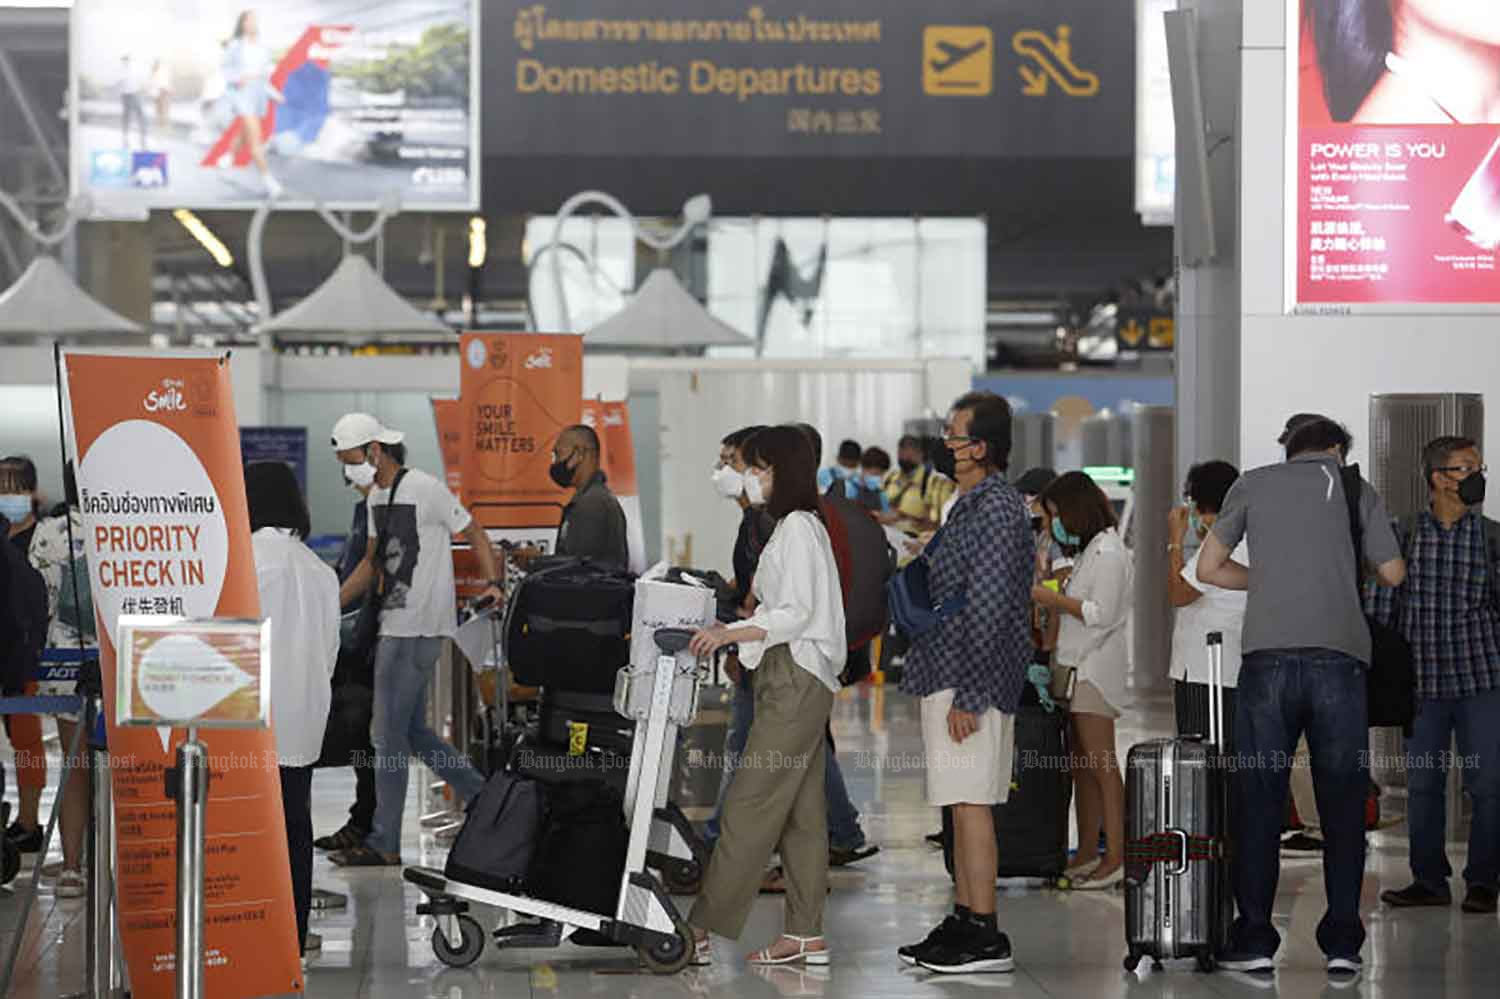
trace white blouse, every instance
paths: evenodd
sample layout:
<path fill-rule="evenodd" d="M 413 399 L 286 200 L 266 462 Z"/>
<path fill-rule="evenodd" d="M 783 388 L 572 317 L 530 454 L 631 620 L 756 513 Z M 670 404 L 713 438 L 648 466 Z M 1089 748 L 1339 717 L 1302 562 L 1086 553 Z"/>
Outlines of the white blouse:
<path fill-rule="evenodd" d="M 262 617 L 271 621 L 271 720 L 280 765 L 290 767 L 310 766 L 318 760 L 331 704 L 331 679 L 337 659 L 340 637 L 339 585 L 336 574 L 288 529 L 264 528 L 255 532 L 252 539 Z"/>
<path fill-rule="evenodd" d="M 740 662 L 749 669 L 758 669 L 766 649 L 786 643 L 795 662 L 835 693 L 840 689 L 838 678 L 846 663 L 847 651 L 843 597 L 837 567 L 826 528 L 818 517 L 806 511 L 794 511 L 780 522 L 762 552 L 752 588 L 759 603 L 756 613 L 742 624 L 766 630 L 764 641 L 740 643 Z"/>
<path fill-rule="evenodd" d="M 1130 555 L 1117 531 L 1112 528 L 1097 535 L 1077 559 L 1063 592 L 1082 603 L 1083 621 L 1070 614 L 1061 614 L 1055 661 L 1062 665 L 1078 669 L 1077 680 L 1092 682 L 1117 710 L 1123 702 L 1129 657 L 1127 625 L 1133 602 L 1133 569 Z"/>

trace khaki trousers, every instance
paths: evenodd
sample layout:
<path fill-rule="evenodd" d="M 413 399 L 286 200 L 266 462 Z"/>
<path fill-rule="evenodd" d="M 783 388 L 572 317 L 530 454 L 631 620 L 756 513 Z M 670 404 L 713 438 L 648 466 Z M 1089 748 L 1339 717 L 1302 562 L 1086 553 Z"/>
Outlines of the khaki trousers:
<path fill-rule="evenodd" d="M 694 926 L 733 940 L 741 936 L 773 851 L 779 847 L 786 880 L 785 932 L 797 936 L 820 937 L 826 896 L 829 851 L 825 794 L 825 732 L 833 702 L 833 692 L 794 662 L 786 644 L 768 649 L 754 675 L 755 714 L 746 747 L 725 798 L 719 839 L 706 872 L 703 889 L 687 920 Z"/>

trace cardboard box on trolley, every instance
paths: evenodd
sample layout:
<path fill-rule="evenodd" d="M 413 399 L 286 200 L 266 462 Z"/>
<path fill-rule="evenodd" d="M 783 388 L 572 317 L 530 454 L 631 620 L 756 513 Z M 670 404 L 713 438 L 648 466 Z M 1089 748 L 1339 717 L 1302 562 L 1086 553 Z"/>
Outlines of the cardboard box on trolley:
<path fill-rule="evenodd" d="M 643 578 L 636 582 L 630 648 L 630 662 L 632 666 L 647 668 L 654 666 L 660 654 L 653 637 L 658 628 L 686 628 L 696 630 L 706 627 L 715 621 L 716 602 L 713 590 L 695 586 Z"/>

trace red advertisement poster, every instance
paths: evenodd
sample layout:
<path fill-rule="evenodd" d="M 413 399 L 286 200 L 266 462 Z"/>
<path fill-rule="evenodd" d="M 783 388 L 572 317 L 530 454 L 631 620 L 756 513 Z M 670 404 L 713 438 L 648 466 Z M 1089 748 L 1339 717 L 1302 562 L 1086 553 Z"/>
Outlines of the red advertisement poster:
<path fill-rule="evenodd" d="M 555 485 L 549 475 L 552 447 L 563 428 L 580 423 L 582 384 L 582 338 L 578 335 L 469 333 L 461 337 L 462 479 L 464 502 L 487 530 L 511 542 L 536 544 L 550 550 L 569 494 Z"/>
<path fill-rule="evenodd" d="M 68 351 L 63 354 L 62 386 L 70 417 L 88 565 L 99 628 L 117 838 L 116 886 L 120 931 L 133 994 L 138 999 L 168 999 L 175 993 L 175 803 L 166 797 L 163 776 L 186 733 L 180 729 L 125 727 L 118 725 L 116 625 L 120 615 L 151 614 L 258 619 L 260 614 L 240 450 L 227 357 L 201 354 Z M 302 986 L 276 750 L 272 731 L 200 731 L 210 769 L 205 864 L 205 993 L 217 999 L 234 999 L 301 992 Z"/>
<path fill-rule="evenodd" d="M 1500 276 L 1496 251 L 1500 241 L 1500 4 L 1450 0 L 1407 0 L 1395 2 L 1288 0 L 1300 5 L 1296 25 L 1298 117 L 1293 151 L 1297 198 L 1294 227 L 1297 305 L 1479 304 L 1500 302 Z"/>

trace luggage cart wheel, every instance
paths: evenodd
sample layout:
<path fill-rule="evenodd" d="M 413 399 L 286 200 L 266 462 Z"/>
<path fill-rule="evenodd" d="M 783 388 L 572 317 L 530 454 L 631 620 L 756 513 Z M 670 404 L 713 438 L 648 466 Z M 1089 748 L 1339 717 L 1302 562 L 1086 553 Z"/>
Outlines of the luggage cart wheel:
<path fill-rule="evenodd" d="M 466 915 L 440 917 L 431 937 L 432 946 L 437 958 L 451 968 L 463 968 L 473 964 L 480 956 L 485 946 L 485 935 L 480 925 L 473 917 Z M 457 931 L 457 940 L 450 940 L 448 933 L 449 929 Z"/>
<path fill-rule="evenodd" d="M 1199 972 L 1207 974 L 1215 971 L 1217 967 L 1217 961 L 1211 948 L 1202 948 L 1196 955 L 1196 965 Z"/>
<path fill-rule="evenodd" d="M 704 874 L 702 866 L 697 861 L 684 861 L 665 865 L 661 872 L 666 887 L 671 891 L 685 895 L 695 895 L 700 890 Z"/>
<path fill-rule="evenodd" d="M 655 944 L 639 946 L 638 953 L 643 963 L 652 974 L 665 975 L 675 974 L 686 968 L 692 957 L 694 946 L 690 931 L 685 936 L 682 927 L 671 937 L 660 937 Z"/>
<path fill-rule="evenodd" d="M 1141 954 L 1132 949 L 1123 960 L 1124 969 L 1128 972 L 1134 972 L 1138 967 L 1142 958 Z"/>
<path fill-rule="evenodd" d="M 22 856 L 19 848 L 7 840 L 0 844 L 0 869 L 0 885 L 9 884 L 18 874 L 21 866 Z"/>

